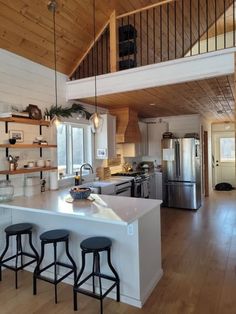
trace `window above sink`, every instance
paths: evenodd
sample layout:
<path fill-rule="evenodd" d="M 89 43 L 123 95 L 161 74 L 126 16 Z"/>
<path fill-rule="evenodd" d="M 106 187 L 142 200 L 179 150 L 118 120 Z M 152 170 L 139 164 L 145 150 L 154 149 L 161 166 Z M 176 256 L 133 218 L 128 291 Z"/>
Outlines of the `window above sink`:
<path fill-rule="evenodd" d="M 92 149 L 92 145 L 91 134 L 90 126 L 85 124 L 67 123 L 61 123 L 57 129 L 57 142 L 58 148 L 57 152 L 58 166 L 59 175 L 61 173 L 65 177 L 73 176 L 80 168 L 83 163 L 89 161 L 91 162 Z"/>

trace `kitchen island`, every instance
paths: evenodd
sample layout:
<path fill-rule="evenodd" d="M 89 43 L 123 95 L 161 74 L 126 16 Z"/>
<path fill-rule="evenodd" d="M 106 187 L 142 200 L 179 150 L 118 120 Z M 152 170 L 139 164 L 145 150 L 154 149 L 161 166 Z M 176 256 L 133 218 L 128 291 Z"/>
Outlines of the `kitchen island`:
<path fill-rule="evenodd" d="M 15 197 L 12 201 L 4 203 L 0 203 L 0 214 L 1 220 L 0 227 L 1 251 L 3 245 L 4 229 L 6 225 L 23 222 L 29 222 L 35 224 L 35 229 L 33 237 L 33 242 L 39 251 L 40 246 L 39 235 L 46 230 L 61 228 L 71 231 L 70 246 L 70 251 L 79 269 L 81 264 L 80 255 L 80 242 L 88 237 L 95 236 L 106 236 L 112 239 L 113 244 L 112 249 L 112 262 L 120 277 L 121 285 L 121 302 L 127 303 L 140 308 L 144 303 L 161 277 L 162 276 L 161 257 L 160 220 L 160 205 L 161 201 L 126 197 L 91 194 L 90 200 L 84 200 L 71 202 L 68 191 L 67 190 L 51 191 L 45 192 L 33 197 Z M 106 267 L 105 256 L 101 255 L 101 265 L 103 271 L 109 273 L 109 271 Z M 45 263 L 51 261 L 53 249 L 46 251 Z M 92 266 L 92 260 L 89 256 L 87 263 L 87 271 L 89 272 Z M 63 247 L 59 247 L 59 253 L 62 259 L 66 261 L 63 251 Z M 73 282 L 72 277 L 67 280 L 68 284 Z M 110 296 L 115 298 L 115 293 L 110 293 Z M 33 267 L 27 269 L 33 271 Z M 103 286 L 106 287 L 105 281 Z"/>

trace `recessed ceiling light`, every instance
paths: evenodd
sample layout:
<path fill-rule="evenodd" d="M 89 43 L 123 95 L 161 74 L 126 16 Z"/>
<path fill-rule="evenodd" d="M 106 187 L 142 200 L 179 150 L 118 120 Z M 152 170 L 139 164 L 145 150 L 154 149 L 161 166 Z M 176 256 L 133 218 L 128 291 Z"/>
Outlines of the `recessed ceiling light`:
<path fill-rule="evenodd" d="M 153 103 L 148 104 L 151 106 L 155 106 L 157 104 Z"/>

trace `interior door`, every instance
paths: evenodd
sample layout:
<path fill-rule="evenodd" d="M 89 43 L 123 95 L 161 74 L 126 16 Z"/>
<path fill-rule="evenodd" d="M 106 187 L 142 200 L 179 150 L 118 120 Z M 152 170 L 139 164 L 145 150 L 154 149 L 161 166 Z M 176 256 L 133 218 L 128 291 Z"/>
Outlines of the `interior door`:
<path fill-rule="evenodd" d="M 214 163 L 213 168 L 215 185 L 221 182 L 225 182 L 229 183 L 233 186 L 236 187 L 235 172 L 235 137 L 234 132 L 220 132 L 219 134 L 215 134 L 214 139 L 214 159 L 213 157 Z"/>

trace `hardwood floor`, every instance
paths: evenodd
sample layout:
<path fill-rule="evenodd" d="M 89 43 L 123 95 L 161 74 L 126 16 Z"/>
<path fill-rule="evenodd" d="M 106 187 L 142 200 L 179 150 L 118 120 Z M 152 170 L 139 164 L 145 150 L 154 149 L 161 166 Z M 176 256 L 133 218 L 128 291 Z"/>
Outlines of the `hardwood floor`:
<path fill-rule="evenodd" d="M 196 212 L 162 208 L 162 248 L 164 276 L 142 309 L 138 309 L 106 298 L 104 302 L 104 314 L 194 314 L 236 314 L 236 191 L 229 192 L 214 192 L 205 202 L 204 206 Z M 43 313 L 52 314 L 67 314 L 74 313 L 72 306 L 72 293 L 71 286 L 63 284 L 59 287 L 58 292 L 59 303 L 55 306 L 53 286 L 39 281 L 38 296 L 32 296 L 32 275 L 27 272 L 20 273 L 19 280 L 20 286 L 18 290 L 14 290 L 14 273 L 4 270 L 3 280 L 0 284 L 0 314 L 16 314 L 39 314 Z M 78 295 L 79 307 L 78 314 L 99 314 L 99 305 L 98 301 L 85 296 Z"/>

